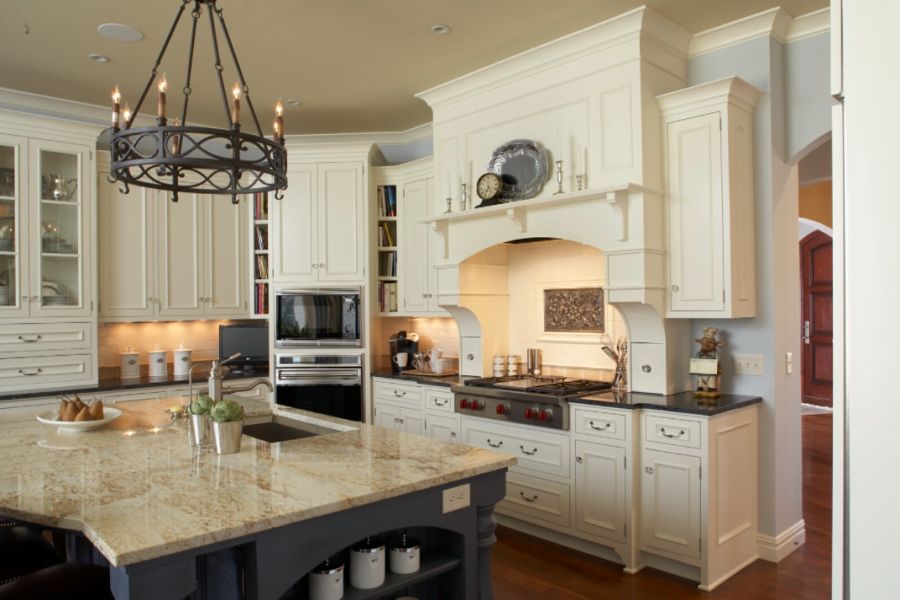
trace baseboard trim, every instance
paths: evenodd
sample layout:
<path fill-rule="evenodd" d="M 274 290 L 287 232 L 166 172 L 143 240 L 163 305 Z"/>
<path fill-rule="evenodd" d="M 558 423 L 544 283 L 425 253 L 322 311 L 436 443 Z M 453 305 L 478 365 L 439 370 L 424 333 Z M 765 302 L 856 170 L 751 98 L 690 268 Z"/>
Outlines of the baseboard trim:
<path fill-rule="evenodd" d="M 775 537 L 760 533 L 757 534 L 757 548 L 760 559 L 775 563 L 779 562 L 789 555 L 795 550 L 805 543 L 805 521 L 802 519 L 776 536 Z"/>

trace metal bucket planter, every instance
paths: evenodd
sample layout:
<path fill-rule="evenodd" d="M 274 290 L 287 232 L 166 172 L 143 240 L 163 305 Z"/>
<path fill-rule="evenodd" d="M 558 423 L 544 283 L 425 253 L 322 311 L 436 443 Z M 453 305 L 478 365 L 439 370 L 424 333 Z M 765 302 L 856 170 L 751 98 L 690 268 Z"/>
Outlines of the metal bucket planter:
<path fill-rule="evenodd" d="M 192 442 L 194 446 L 204 446 L 211 443 L 211 437 L 210 428 L 211 419 L 209 414 L 202 414 L 200 415 L 190 414 L 190 427 Z"/>
<path fill-rule="evenodd" d="M 216 454 L 228 454 L 240 452 L 243 422 L 243 420 L 238 421 L 222 422 L 212 421 L 213 438 L 214 438 Z"/>

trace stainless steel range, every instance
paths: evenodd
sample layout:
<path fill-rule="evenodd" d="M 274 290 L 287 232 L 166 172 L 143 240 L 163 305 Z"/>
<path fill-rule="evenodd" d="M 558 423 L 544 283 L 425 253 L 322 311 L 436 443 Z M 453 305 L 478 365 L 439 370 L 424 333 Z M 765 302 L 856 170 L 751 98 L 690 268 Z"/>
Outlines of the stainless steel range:
<path fill-rule="evenodd" d="M 451 388 L 454 393 L 454 411 L 460 414 L 563 430 L 569 430 L 567 399 L 573 397 L 608 389 L 612 386 L 607 382 L 557 377 L 514 376 L 474 379 Z"/>

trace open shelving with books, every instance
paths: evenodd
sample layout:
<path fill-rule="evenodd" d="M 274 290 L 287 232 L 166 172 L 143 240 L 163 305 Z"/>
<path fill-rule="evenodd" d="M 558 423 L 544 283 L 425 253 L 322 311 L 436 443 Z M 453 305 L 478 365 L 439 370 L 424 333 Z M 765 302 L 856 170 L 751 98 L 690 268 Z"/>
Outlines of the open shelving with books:
<path fill-rule="evenodd" d="M 252 311 L 250 317 L 255 318 L 268 318 L 270 305 L 270 281 L 269 206 L 269 198 L 267 193 L 258 193 L 254 195 L 251 203 L 252 217 L 251 221 L 252 225 L 251 236 L 253 251 L 251 255 L 252 290 Z"/>
<path fill-rule="evenodd" d="M 377 309 L 379 314 L 386 315 L 399 313 L 398 266 L 398 240 L 397 185 L 377 185 L 376 202 L 376 233 L 375 237 L 377 245 Z"/>

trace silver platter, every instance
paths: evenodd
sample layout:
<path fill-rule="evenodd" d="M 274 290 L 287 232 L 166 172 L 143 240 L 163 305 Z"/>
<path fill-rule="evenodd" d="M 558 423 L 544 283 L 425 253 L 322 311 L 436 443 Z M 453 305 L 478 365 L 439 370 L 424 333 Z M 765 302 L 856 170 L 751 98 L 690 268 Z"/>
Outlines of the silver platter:
<path fill-rule="evenodd" d="M 501 201 L 522 200 L 532 198 L 539 194 L 548 178 L 548 160 L 546 150 L 535 140 L 516 139 L 499 146 L 493 153 L 488 166 L 489 170 L 499 175 L 503 182 L 503 187 L 497 199 Z"/>

